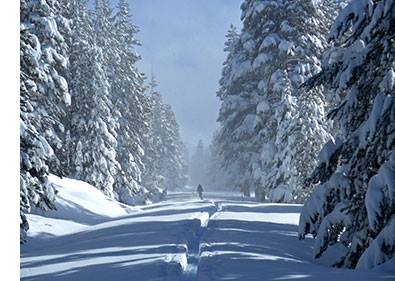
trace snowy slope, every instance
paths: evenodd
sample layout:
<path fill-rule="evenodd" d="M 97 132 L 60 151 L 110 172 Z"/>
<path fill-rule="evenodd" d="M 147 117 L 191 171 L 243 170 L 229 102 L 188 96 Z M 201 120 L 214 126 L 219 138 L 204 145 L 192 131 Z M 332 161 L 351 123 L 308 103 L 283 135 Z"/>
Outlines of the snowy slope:
<path fill-rule="evenodd" d="M 21 248 L 21 280 L 53 281 L 62 280 L 126 280 L 142 281 L 155 280 L 199 280 L 203 281 L 220 280 L 347 280 L 370 281 L 395 279 L 395 273 L 385 272 L 393 270 L 391 266 L 383 267 L 383 272 L 343 270 L 316 265 L 312 260 L 313 241 L 309 238 L 302 241 L 297 240 L 297 227 L 301 205 L 279 204 L 259 204 L 241 199 L 234 195 L 226 196 L 208 193 L 209 199 L 201 201 L 191 192 L 170 194 L 166 201 L 146 206 L 128 207 L 108 199 L 98 194 L 91 197 L 85 192 L 91 189 L 80 182 L 65 179 L 61 180 L 52 177 L 51 181 L 59 183 L 59 214 L 51 213 L 51 218 L 30 214 L 29 219 L 34 218 L 35 233 L 30 233 L 29 242 Z M 42 223 L 51 223 L 52 227 L 43 230 L 51 234 L 51 238 L 39 234 Z M 58 229 L 64 226 L 68 229 L 68 235 Z M 83 225 L 72 229 L 69 224 Z M 71 210 L 66 206 L 72 206 Z"/>
<path fill-rule="evenodd" d="M 84 182 L 67 178 L 60 178 L 51 174 L 48 179 L 54 186 L 58 192 L 55 204 L 57 210 L 51 210 L 45 213 L 39 209 L 33 210 L 32 213 L 27 215 L 30 227 L 28 237 L 55 236 L 67 234 L 82 230 L 88 226 L 114 218 L 126 215 L 132 212 L 138 211 L 140 209 L 125 205 L 107 197 L 100 191 L 91 185 Z"/>

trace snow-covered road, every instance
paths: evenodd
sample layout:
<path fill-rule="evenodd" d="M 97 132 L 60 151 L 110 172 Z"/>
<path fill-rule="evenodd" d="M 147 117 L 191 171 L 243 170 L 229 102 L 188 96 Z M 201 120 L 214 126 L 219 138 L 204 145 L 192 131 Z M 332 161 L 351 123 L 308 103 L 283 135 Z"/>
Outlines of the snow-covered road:
<path fill-rule="evenodd" d="M 312 239 L 299 241 L 297 237 L 297 226 L 300 209 L 300 205 L 272 204 L 259 204 L 233 196 L 217 194 L 206 194 L 208 199 L 201 201 L 192 193 L 172 193 L 166 201 L 148 206 L 140 207 L 127 215 L 109 219 L 80 228 L 70 234 L 52 237 L 37 235 L 21 248 L 21 279 L 43 281 L 72 280 L 95 280 L 118 281 L 122 280 L 145 281 L 152 280 L 186 281 L 199 280 L 203 281 L 220 280 L 320 280 L 356 280 L 360 281 L 395 280 L 395 275 L 390 273 L 357 271 L 329 268 L 315 264 L 312 260 Z"/>

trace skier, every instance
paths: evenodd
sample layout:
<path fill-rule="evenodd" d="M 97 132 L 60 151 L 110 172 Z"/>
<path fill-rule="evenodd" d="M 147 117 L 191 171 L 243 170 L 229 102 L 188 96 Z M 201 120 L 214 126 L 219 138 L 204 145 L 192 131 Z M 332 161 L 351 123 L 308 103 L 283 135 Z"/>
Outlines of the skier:
<path fill-rule="evenodd" d="M 201 200 L 203 200 L 203 188 L 201 184 L 198 184 L 197 191 Z"/>

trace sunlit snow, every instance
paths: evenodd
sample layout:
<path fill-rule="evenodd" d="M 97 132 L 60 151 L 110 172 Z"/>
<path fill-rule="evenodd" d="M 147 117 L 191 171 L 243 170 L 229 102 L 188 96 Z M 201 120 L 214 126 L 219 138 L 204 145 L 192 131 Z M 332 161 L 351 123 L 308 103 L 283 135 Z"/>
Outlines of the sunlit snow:
<path fill-rule="evenodd" d="M 165 201 L 150 205 L 135 207 L 126 206 L 108 198 L 88 184 L 79 181 L 51 176 L 51 182 L 55 183 L 59 193 L 57 200 L 58 211 L 48 213 L 49 217 L 34 214 L 28 216 L 31 227 L 27 244 L 23 245 L 21 251 L 21 280 L 53 281 L 62 280 L 142 280 L 199 280 L 203 281 L 220 280 L 344 280 L 372 281 L 395 277 L 389 273 L 357 271 L 324 267 L 313 263 L 312 254 L 313 239 L 309 238 L 300 242 L 297 238 L 297 227 L 301 205 L 293 204 L 268 204 L 256 203 L 231 193 L 206 193 L 207 200 L 198 200 L 197 195 L 191 192 L 171 193 Z"/>

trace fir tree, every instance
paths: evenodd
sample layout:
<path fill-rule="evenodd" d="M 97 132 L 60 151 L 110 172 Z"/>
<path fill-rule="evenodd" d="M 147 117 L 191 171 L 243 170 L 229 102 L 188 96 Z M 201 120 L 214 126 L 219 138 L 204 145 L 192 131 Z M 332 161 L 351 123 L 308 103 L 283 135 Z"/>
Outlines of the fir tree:
<path fill-rule="evenodd" d="M 67 82 L 62 75 L 67 69 L 67 60 L 65 56 L 67 49 L 64 43 L 64 39 L 57 27 L 57 22 L 67 21 L 59 15 L 59 1 L 26 1 L 21 2 L 20 14 L 21 18 L 20 32 L 21 42 L 20 105 L 21 125 L 20 144 L 21 200 L 21 241 L 23 241 L 24 232 L 29 228 L 24 214 L 30 211 L 31 207 L 37 207 L 45 210 L 54 208 L 54 191 L 51 185 L 47 183 L 47 177 L 49 170 L 48 165 L 51 164 L 53 172 L 63 174 L 54 150 L 58 155 L 63 151 L 63 145 L 64 127 L 61 120 L 65 117 L 66 108 L 70 103 L 70 99 Z"/>
<path fill-rule="evenodd" d="M 328 26 L 324 19 L 324 14 L 316 2 L 307 0 L 291 1 L 247 0 L 242 5 L 243 28 L 238 39 L 228 41 L 232 47 L 224 66 L 223 77 L 221 78 L 219 96 L 222 101 L 219 120 L 221 127 L 219 138 L 220 150 L 225 162 L 225 167 L 229 174 L 238 174 L 239 179 L 230 179 L 233 183 L 244 189 L 255 190 L 257 200 L 263 201 L 267 198 L 272 201 L 292 201 L 301 196 L 296 193 L 303 187 L 303 180 L 315 164 L 315 158 L 323 144 L 330 136 L 328 132 L 330 128 L 325 120 L 326 101 L 320 88 L 308 93 L 299 90 L 299 86 L 308 78 L 320 71 L 320 59 L 327 46 L 324 39 Z M 303 150 L 302 145 L 311 147 L 310 153 L 299 153 Z"/>
<path fill-rule="evenodd" d="M 145 186 L 152 190 L 156 188 L 167 189 L 172 190 L 177 188 L 184 187 L 187 181 L 187 174 L 186 176 L 187 166 L 185 160 L 185 147 L 182 143 L 177 122 L 174 113 L 169 105 L 163 103 L 160 93 L 156 90 L 157 84 L 154 77 L 150 84 L 150 96 L 152 107 L 152 111 L 150 117 L 150 129 L 145 141 L 145 146 L 147 149 L 145 156 L 146 169 L 143 175 L 143 182 Z"/>
<path fill-rule="evenodd" d="M 104 192 L 108 196 L 114 197 L 113 188 L 114 176 L 120 168 L 116 158 L 115 147 L 117 143 L 115 130 L 116 124 L 111 111 L 112 105 L 109 92 L 110 88 L 105 71 L 103 67 L 104 59 L 102 50 L 97 44 L 95 38 L 92 38 L 93 31 L 91 22 L 86 11 L 85 3 L 77 1 L 74 7 L 75 11 L 73 43 L 70 57 L 72 81 L 70 85 L 72 96 L 73 105 L 70 138 L 71 138 L 69 151 L 71 162 L 71 172 L 75 178 L 88 182 Z"/>
<path fill-rule="evenodd" d="M 255 58 L 252 63 L 253 73 L 259 73 L 262 78 L 255 82 L 256 92 L 262 98 L 257 108 L 258 122 L 257 127 L 259 139 L 263 144 L 258 161 L 252 168 L 258 186 L 265 191 L 270 201 L 293 201 L 296 190 L 301 189 L 304 177 L 310 172 L 315 163 L 315 158 L 319 150 L 329 137 L 325 119 L 325 114 L 322 110 L 326 102 L 322 94 L 318 90 L 310 93 L 305 93 L 298 91 L 298 87 L 308 78 L 320 70 L 319 59 L 326 48 L 324 36 L 327 30 L 325 25 L 320 19 L 324 16 L 318 6 L 312 1 L 246 1 L 244 7 L 244 30 L 253 36 L 256 32 L 261 31 L 262 36 L 254 41 L 256 47 L 250 52 Z M 300 153 L 303 144 L 310 149 L 309 153 Z M 308 122 L 309 118 L 316 122 Z"/>
<path fill-rule="evenodd" d="M 196 147 L 195 151 L 191 158 L 190 168 L 191 184 L 196 186 L 199 184 L 203 184 L 204 186 L 208 184 L 209 184 L 207 176 L 207 172 L 208 157 L 206 148 L 202 140 L 199 140 Z"/>
<path fill-rule="evenodd" d="M 334 90 L 336 94 L 343 97 L 341 102 L 329 115 L 340 128 L 335 140 L 328 142 L 320 154 L 320 163 L 311 176 L 310 183 L 318 185 L 303 208 L 299 225 L 300 237 L 310 233 L 316 237 L 314 252 L 315 258 L 321 258 L 330 255 L 329 263 L 334 266 L 371 268 L 394 257 L 395 253 L 394 213 L 395 215 L 394 193 L 395 163 L 394 158 L 395 136 L 395 100 L 394 96 L 395 78 L 394 65 L 395 57 L 394 49 L 395 2 L 386 0 L 366 1 L 354 0 L 340 13 L 331 29 L 329 39 L 335 41 L 335 46 L 323 60 L 324 70 L 307 82 L 308 87 L 323 85 Z M 330 254 L 337 251 L 336 257 Z"/>
<path fill-rule="evenodd" d="M 209 153 L 207 167 L 207 171 L 206 175 L 208 179 L 208 187 L 214 190 L 217 189 L 226 190 L 228 182 L 227 177 L 228 176 L 223 166 L 223 160 L 219 150 L 218 137 L 218 132 L 216 131 L 213 136 L 209 148 Z"/>
<path fill-rule="evenodd" d="M 153 75 L 149 84 L 149 99 L 151 106 L 151 110 L 149 116 L 149 132 L 145 137 L 143 142 L 145 150 L 143 161 L 145 164 L 145 169 L 143 173 L 142 181 L 144 186 L 150 190 L 154 190 L 162 186 L 162 177 L 160 174 L 160 170 L 159 165 L 161 161 L 162 148 L 163 148 L 161 136 L 161 127 L 163 122 L 162 103 L 162 99 L 159 93 L 156 89 L 158 85 Z"/>
<path fill-rule="evenodd" d="M 118 10 L 114 19 L 114 32 L 115 42 L 112 48 L 116 51 L 116 55 L 111 62 L 113 71 L 113 77 L 110 83 L 112 98 L 117 124 L 117 159 L 121 166 L 121 169 L 115 178 L 115 191 L 117 192 L 119 200 L 125 203 L 134 203 L 133 195 L 142 193 L 141 179 L 144 168 L 143 158 L 144 154 L 143 139 L 148 133 L 148 128 L 150 105 L 148 99 L 144 94 L 144 78 L 135 65 L 140 58 L 135 52 L 134 47 L 140 43 L 134 38 L 138 28 L 130 23 L 129 7 L 127 1 L 123 0 L 118 3 Z"/>
<path fill-rule="evenodd" d="M 186 167 L 184 146 L 181 140 L 178 123 L 177 123 L 175 115 L 170 105 L 166 104 L 163 107 L 164 118 L 164 122 L 162 126 L 162 142 L 165 146 L 163 152 L 162 166 L 164 178 L 164 188 L 168 190 L 172 190 L 182 188 L 187 184 L 187 178 L 185 173 Z"/>
<path fill-rule="evenodd" d="M 220 124 L 220 129 L 217 137 L 218 141 L 218 149 L 222 159 L 224 169 L 229 176 L 227 185 L 231 188 L 235 188 L 241 185 L 250 185 L 251 174 L 249 168 L 251 160 L 258 149 L 255 130 L 256 120 L 255 110 L 257 103 L 253 94 L 249 91 L 251 88 L 251 82 L 250 63 L 239 35 L 236 31 L 236 27 L 232 26 L 228 32 L 224 50 L 228 53 L 223 69 L 221 78 L 219 82 L 220 87 L 216 95 L 220 98 L 221 104 L 218 120 Z"/>
<path fill-rule="evenodd" d="M 70 21 L 61 15 L 61 7 L 59 1 L 45 1 L 41 2 L 33 1 L 26 1 L 21 9 L 21 29 L 35 36 L 37 40 L 37 58 L 40 72 L 37 77 L 36 82 L 42 95 L 36 95 L 29 100 L 36 109 L 37 129 L 46 139 L 54 151 L 54 156 L 47 160 L 51 168 L 52 172 L 60 175 L 64 174 L 59 157 L 64 156 L 65 129 L 63 124 L 70 102 L 70 96 L 68 90 L 68 86 L 65 76 L 67 69 L 68 62 L 67 57 L 67 45 L 63 36 L 68 34 L 59 32 L 58 26 L 67 26 Z M 63 27 L 62 31 L 67 32 Z"/>

